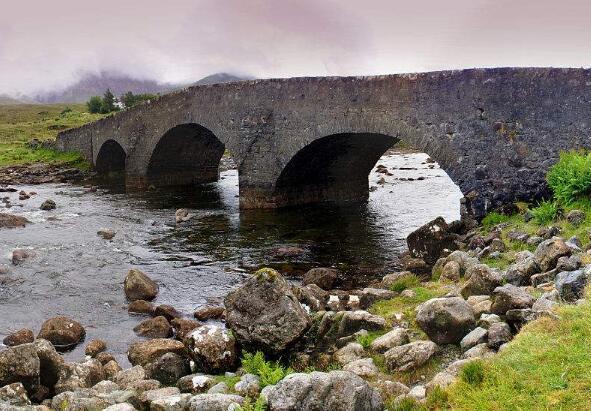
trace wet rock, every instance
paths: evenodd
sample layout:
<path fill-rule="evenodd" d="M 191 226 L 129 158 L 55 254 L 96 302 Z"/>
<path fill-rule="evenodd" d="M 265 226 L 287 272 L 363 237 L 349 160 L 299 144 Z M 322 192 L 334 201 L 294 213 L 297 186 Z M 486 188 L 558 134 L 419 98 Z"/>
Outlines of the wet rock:
<path fill-rule="evenodd" d="M 98 339 L 94 339 L 96 340 L 92 340 L 86 345 L 85 350 L 85 354 L 93 358 L 95 358 L 99 353 L 104 351 L 107 349 L 107 345 L 105 341 Z"/>
<path fill-rule="evenodd" d="M 122 370 L 122 367 L 114 360 L 112 360 L 103 365 L 104 374 L 105 373 L 105 378 L 112 379 L 116 375 Z"/>
<path fill-rule="evenodd" d="M 375 339 L 371 344 L 370 348 L 374 351 L 379 353 L 383 353 L 392 348 L 398 346 L 403 345 L 409 343 L 409 338 L 407 330 L 403 328 L 397 327 L 385 334 Z"/>
<path fill-rule="evenodd" d="M 176 318 L 181 318 L 182 314 L 172 306 L 164 304 L 163 304 L 156 307 L 154 313 L 155 316 L 161 316 L 165 317 L 168 321 L 171 321 Z"/>
<path fill-rule="evenodd" d="M 376 288 L 364 288 L 359 295 L 359 307 L 362 309 L 366 309 L 370 307 L 374 303 L 381 300 L 386 300 L 394 298 L 397 295 L 394 292 L 387 290 Z"/>
<path fill-rule="evenodd" d="M 11 214 L 4 213 L 0 213 L 0 229 L 5 228 L 10 228 L 25 227 L 30 221 L 26 218 Z"/>
<path fill-rule="evenodd" d="M 99 230 L 97 233 L 97 235 L 106 240 L 112 240 L 116 234 L 116 232 L 110 229 L 105 229 L 103 230 Z"/>
<path fill-rule="evenodd" d="M 181 318 L 175 318 L 170 322 L 175 331 L 175 335 L 178 340 L 182 341 L 195 329 L 203 325 L 197 321 L 189 319 Z"/>
<path fill-rule="evenodd" d="M 44 386 L 52 389 L 59 379 L 59 373 L 64 361 L 63 357 L 58 353 L 53 345 L 49 341 L 42 339 L 36 339 L 33 344 L 34 347 L 40 362 L 40 383 Z"/>
<path fill-rule="evenodd" d="M 132 269 L 128 273 L 124 281 L 124 289 L 126 297 L 131 301 L 140 300 L 144 300 L 149 301 L 154 299 L 157 295 L 159 291 L 159 286 L 144 273 L 136 269 Z"/>
<path fill-rule="evenodd" d="M 165 338 L 173 336 L 173 331 L 172 327 L 165 317 L 159 315 L 158 317 L 147 319 L 143 321 L 139 324 L 133 329 L 135 333 L 141 336 L 152 338 Z"/>
<path fill-rule="evenodd" d="M 234 389 L 238 394 L 244 397 L 256 398 L 260 391 L 260 380 L 258 376 L 251 374 L 244 374 L 240 379 L 240 381 L 235 384 Z"/>
<path fill-rule="evenodd" d="M 105 379 L 104 371 L 101 363 L 95 359 L 91 359 L 81 363 L 64 363 L 60 369 L 59 379 L 55 386 L 55 391 L 57 394 L 68 391 L 74 391 L 81 388 L 89 388 L 101 381 Z"/>
<path fill-rule="evenodd" d="M 155 309 L 152 303 L 148 301 L 142 300 L 136 300 L 129 303 L 128 308 L 128 312 L 133 313 L 153 315 Z"/>
<path fill-rule="evenodd" d="M 414 258 L 409 255 L 404 255 L 406 256 L 401 257 L 400 262 L 404 270 L 420 276 L 420 275 L 427 276 L 431 271 L 431 267 L 424 259 L 420 258 Z"/>
<path fill-rule="evenodd" d="M 36 252 L 34 250 L 28 249 L 15 249 L 12 253 L 12 264 L 15 265 L 19 265 L 23 263 L 25 261 L 36 256 Z"/>
<path fill-rule="evenodd" d="M 213 325 L 204 325 L 194 330 L 185 340 L 185 343 L 189 353 L 195 362 L 196 368 L 201 371 L 216 373 L 227 371 L 234 369 L 237 361 L 237 351 L 235 338 L 229 331 L 221 327 Z"/>
<path fill-rule="evenodd" d="M 286 350 L 288 346 L 300 338 L 308 328 L 311 322 L 308 315 L 291 290 L 289 285 L 277 271 L 270 269 L 261 269 L 248 279 L 240 286 L 228 294 L 224 301 L 226 309 L 226 321 L 240 343 L 251 349 L 257 349 L 270 354 L 277 354 Z"/>
<path fill-rule="evenodd" d="M 377 390 L 373 389 L 360 377 L 352 373 L 344 371 L 333 371 L 328 373 L 314 372 L 307 374 L 298 373 L 289 375 L 274 386 L 267 386 L 261 394 L 267 401 L 270 410 L 291 410 L 295 411 L 316 410 L 337 410 L 378 411 L 384 408 L 383 402 Z"/>
<path fill-rule="evenodd" d="M 32 343 L 34 340 L 34 335 L 31 330 L 24 328 L 26 329 L 21 329 L 15 332 L 10 334 L 3 339 L 3 344 L 7 346 L 15 346 L 28 343 Z"/>
<path fill-rule="evenodd" d="M 562 300 L 568 302 L 574 302 L 583 297 L 584 293 L 584 289 L 588 281 L 590 269 L 589 267 L 582 268 L 584 269 L 567 272 L 562 272 L 557 275 L 555 283 L 556 288 Z"/>
<path fill-rule="evenodd" d="M 437 298 L 429 300 L 417 307 L 417 312 L 416 321 L 418 325 L 429 337 L 432 340 L 438 344 L 453 344 L 457 343 L 471 330 L 475 327 L 475 320 L 474 313 L 470 305 L 466 301 L 459 297 L 451 297 L 449 298 Z"/>
<path fill-rule="evenodd" d="M 46 211 L 52 210 L 56 208 L 56 204 L 53 200 L 49 199 L 47 200 L 46 200 L 41 204 L 40 209 Z"/>
<path fill-rule="evenodd" d="M 206 321 L 212 319 L 217 319 L 221 318 L 224 314 L 225 310 L 223 306 L 205 306 L 201 307 L 194 312 L 194 317 L 201 321 Z"/>
<path fill-rule="evenodd" d="M 71 349 L 79 343 L 85 338 L 86 332 L 84 328 L 80 323 L 65 316 L 58 316 L 47 320 L 42 324 L 41 329 L 37 337 L 51 342 L 58 351 Z"/>
<path fill-rule="evenodd" d="M 566 216 L 567 221 L 574 225 L 574 226 L 578 226 L 584 222 L 586 217 L 585 213 L 583 211 L 575 209 L 576 210 L 571 210 Z"/>
<path fill-rule="evenodd" d="M 105 352 L 104 351 L 99 353 L 94 357 L 98 360 L 104 365 L 110 362 L 111 361 L 115 360 L 115 358 L 111 353 Z"/>
<path fill-rule="evenodd" d="M 498 322 L 491 324 L 488 330 L 488 338 L 487 343 L 488 347 L 498 350 L 500 346 L 508 342 L 512 339 L 512 334 L 510 328 L 508 324 L 504 322 Z"/>
<path fill-rule="evenodd" d="M 144 365 L 149 364 L 168 352 L 172 352 L 185 357 L 187 354 L 185 347 L 181 341 L 159 338 L 145 341 L 139 341 L 131 344 L 128 350 L 128 359 L 132 365 Z"/>
<path fill-rule="evenodd" d="M 14 383 L 21 382 L 26 389 L 30 396 L 35 393 L 39 387 L 40 383 L 40 361 L 35 348 L 34 344 L 23 344 L 18 346 L 10 348 L 0 351 L 0 387 Z"/>
<path fill-rule="evenodd" d="M 328 268 L 314 268 L 305 273 L 303 280 L 304 285 L 314 284 L 321 288 L 325 290 L 329 290 L 333 288 L 335 282 L 338 276 L 338 271 L 334 269 Z"/>
<path fill-rule="evenodd" d="M 494 297 L 493 303 L 491 309 L 493 313 L 500 315 L 504 315 L 508 310 L 517 309 L 530 308 L 535 301 L 533 297 L 523 289 L 510 284 L 505 285 L 497 288 L 493 291 Z"/>
<path fill-rule="evenodd" d="M 342 348 L 336 351 L 333 356 L 334 360 L 342 366 L 359 359 L 365 357 L 365 352 L 363 348 L 359 343 L 355 343 L 351 342 Z"/>
<path fill-rule="evenodd" d="M 180 356 L 174 353 L 166 353 L 152 363 L 145 366 L 145 370 L 148 377 L 156 380 L 165 385 L 175 385 L 180 378 L 190 374 L 191 370 L 188 358 Z"/>
<path fill-rule="evenodd" d="M 241 405 L 244 400 L 241 396 L 230 394 L 199 394 L 190 398 L 187 409 L 190 411 L 224 411 L 236 409 L 236 405 Z"/>
<path fill-rule="evenodd" d="M 347 371 L 364 378 L 372 378 L 378 375 L 379 371 L 378 367 L 375 364 L 373 358 L 362 358 L 348 363 L 343 367 L 343 371 Z"/>
<path fill-rule="evenodd" d="M 25 387 L 20 383 L 13 383 L 0 388 L 0 409 L 11 410 L 10 406 L 27 406 L 32 404 L 27 394 Z"/>
<path fill-rule="evenodd" d="M 178 380 L 177 385 L 181 392 L 186 393 L 198 394 L 206 392 L 210 388 L 215 384 L 215 378 L 211 376 L 203 374 L 191 374 L 183 377 Z"/>
<path fill-rule="evenodd" d="M 494 289 L 500 285 L 503 279 L 500 271 L 491 268 L 484 264 L 479 264 L 474 266 L 466 272 L 466 277 L 470 277 L 469 278 L 462 288 L 461 295 L 465 298 L 474 295 L 480 295 L 491 294 L 494 290 Z"/>
<path fill-rule="evenodd" d="M 193 215 L 189 213 L 187 209 L 178 209 L 175 213 L 175 220 L 177 224 L 180 223 L 185 222 L 189 220 L 193 217 Z"/>
<path fill-rule="evenodd" d="M 477 327 L 469 333 L 461 340 L 460 344 L 461 350 L 465 351 L 479 344 L 487 342 L 488 332 L 485 328 Z"/>
<path fill-rule="evenodd" d="M 416 341 L 401 346 L 395 347 L 387 351 L 384 355 L 386 364 L 391 371 L 403 372 L 418 368 L 424 364 L 437 352 L 438 348 L 434 342 L 430 341 Z"/>
<path fill-rule="evenodd" d="M 447 223 L 441 216 L 424 225 L 410 234 L 407 238 L 408 249 L 413 257 L 423 259 L 429 265 L 433 265 L 444 251 L 447 252 L 457 249 L 455 241 L 455 236 L 450 233 Z"/>
<path fill-rule="evenodd" d="M 540 272 L 545 272 L 555 268 L 559 258 L 563 256 L 570 256 L 572 252 L 571 248 L 564 242 L 564 240 L 558 237 L 554 237 L 539 244 L 534 253 L 534 260 L 540 268 Z"/>

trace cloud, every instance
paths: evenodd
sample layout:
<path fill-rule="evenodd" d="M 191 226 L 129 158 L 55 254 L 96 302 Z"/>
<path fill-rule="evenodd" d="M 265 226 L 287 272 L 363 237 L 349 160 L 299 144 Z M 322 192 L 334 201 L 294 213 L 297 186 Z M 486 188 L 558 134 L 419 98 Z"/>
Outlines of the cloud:
<path fill-rule="evenodd" d="M 311 75 L 344 75 L 406 72 L 482 66 L 582 66 L 590 64 L 591 28 L 587 21 L 591 11 L 591 2 L 580 0 L 553 1 L 549 0 L 450 0 L 446 1 L 374 0 L 172 0 L 105 0 L 93 3 L 76 0 L 56 0 L 49 2 L 20 0 L 4 3 L 0 21 L 0 92 L 26 92 L 63 87 L 75 81 L 82 73 L 114 70 L 142 78 L 150 78 L 168 82 L 192 81 L 213 73 L 223 71 L 248 74 L 260 77 L 281 77 Z"/>

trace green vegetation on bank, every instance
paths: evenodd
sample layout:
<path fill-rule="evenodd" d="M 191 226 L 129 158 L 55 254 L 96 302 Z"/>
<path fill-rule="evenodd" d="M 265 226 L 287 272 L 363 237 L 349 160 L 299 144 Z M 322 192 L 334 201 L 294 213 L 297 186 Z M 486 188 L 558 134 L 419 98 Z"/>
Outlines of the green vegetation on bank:
<path fill-rule="evenodd" d="M 39 162 L 48 163 L 71 164 L 79 168 L 85 164 L 80 155 L 76 153 L 61 153 L 48 148 L 32 148 L 27 143 L 34 139 L 42 141 L 54 141 L 59 132 L 71 128 L 80 126 L 99 119 L 105 116 L 98 114 L 89 114 L 84 104 L 52 104 L 50 105 L 6 105 L 0 106 L 0 167 L 5 166 Z"/>

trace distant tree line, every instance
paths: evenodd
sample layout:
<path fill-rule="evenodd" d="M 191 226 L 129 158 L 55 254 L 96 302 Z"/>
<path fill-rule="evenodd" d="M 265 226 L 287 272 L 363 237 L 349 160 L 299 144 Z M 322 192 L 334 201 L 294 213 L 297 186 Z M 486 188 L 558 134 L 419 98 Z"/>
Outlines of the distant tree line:
<path fill-rule="evenodd" d="M 130 108 L 142 102 L 156 98 L 157 95 L 148 93 L 140 94 L 134 94 L 130 91 L 127 92 L 118 99 L 113 94 L 110 89 L 107 89 L 102 97 L 100 96 L 92 96 L 86 104 L 89 112 L 92 113 L 97 113 L 106 114 L 124 109 Z"/>

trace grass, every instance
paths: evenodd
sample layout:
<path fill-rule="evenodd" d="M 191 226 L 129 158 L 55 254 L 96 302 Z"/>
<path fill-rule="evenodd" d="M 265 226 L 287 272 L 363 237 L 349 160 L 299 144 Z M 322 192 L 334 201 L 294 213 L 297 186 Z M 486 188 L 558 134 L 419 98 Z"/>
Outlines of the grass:
<path fill-rule="evenodd" d="M 561 204 L 570 204 L 578 199 L 591 193 L 591 152 L 579 150 L 575 150 L 561 153 L 559 160 L 547 173 L 547 182 L 553 193 L 554 199 Z"/>
<path fill-rule="evenodd" d="M 450 409 L 457 410 L 573 410 L 591 409 L 591 304 L 588 300 L 581 305 L 560 307 L 557 313 L 561 319 L 542 318 L 525 326 L 506 349 L 490 360 L 472 363 L 481 365 L 463 369 L 459 382 L 448 390 Z"/>
<path fill-rule="evenodd" d="M 495 226 L 502 223 L 508 221 L 509 217 L 509 216 L 496 212 L 492 212 L 488 214 L 487 214 L 483 220 L 482 219 L 481 225 L 485 228 L 483 229 L 489 230 Z"/>
<path fill-rule="evenodd" d="M 548 224 L 552 222 L 559 216 L 560 210 L 560 205 L 555 201 L 547 200 L 537 204 L 539 205 L 531 210 L 533 216 L 536 223 L 541 224 Z"/>
<path fill-rule="evenodd" d="M 415 275 L 409 274 L 410 275 L 405 275 L 397 279 L 390 287 L 391 291 L 399 293 L 407 289 L 419 286 L 421 281 Z"/>
<path fill-rule="evenodd" d="M 43 141 L 54 140 L 60 131 L 79 126 L 100 119 L 104 115 L 91 114 L 86 111 L 85 104 L 51 104 L 49 105 L 0 105 L 0 166 L 18 165 L 41 162 L 48 163 L 70 164 L 74 167 L 80 167 L 85 164 L 80 155 L 73 153 L 63 153 L 47 149 L 34 149 L 27 147 L 26 143 L 34 139 Z"/>
<path fill-rule="evenodd" d="M 386 333 L 383 331 L 371 331 L 364 335 L 360 335 L 357 337 L 357 341 L 364 349 L 368 349 L 371 345 L 375 339 Z"/>

